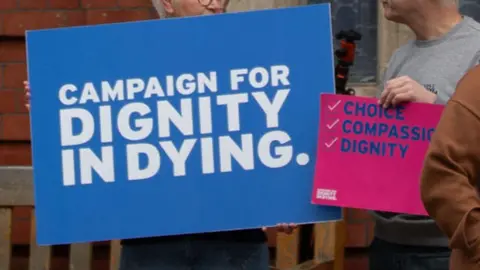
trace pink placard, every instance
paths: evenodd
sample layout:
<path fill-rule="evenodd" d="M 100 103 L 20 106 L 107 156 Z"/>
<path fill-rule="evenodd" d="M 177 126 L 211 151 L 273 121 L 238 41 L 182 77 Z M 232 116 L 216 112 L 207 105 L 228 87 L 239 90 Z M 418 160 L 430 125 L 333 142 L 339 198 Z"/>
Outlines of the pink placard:
<path fill-rule="evenodd" d="M 385 110 L 377 104 L 378 99 L 329 94 L 321 94 L 321 111 L 319 139 L 312 202 L 316 204 L 420 215 L 428 215 L 421 201 L 419 183 L 423 161 L 432 134 L 440 118 L 444 105 L 439 105 L 412 103 Z"/>

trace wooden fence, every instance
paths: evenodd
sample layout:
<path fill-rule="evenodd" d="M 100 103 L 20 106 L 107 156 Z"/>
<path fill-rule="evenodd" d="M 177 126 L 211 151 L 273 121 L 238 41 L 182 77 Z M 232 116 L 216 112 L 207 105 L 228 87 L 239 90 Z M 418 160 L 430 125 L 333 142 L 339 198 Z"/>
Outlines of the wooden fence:
<path fill-rule="evenodd" d="M 268 232 L 270 246 L 274 256 L 272 269 L 287 270 L 343 270 L 343 253 L 345 240 L 345 225 L 342 221 L 310 225 L 304 225 L 291 234 L 276 233 L 272 230 Z M 0 167 L 0 270 L 10 270 L 12 259 L 12 207 L 34 207 L 31 167 Z M 52 258 L 52 247 L 46 246 L 40 246 L 36 245 L 35 218 L 33 209 L 31 218 L 30 239 L 28 262 L 28 267 L 24 268 L 30 270 L 53 270 L 51 262 Z M 95 254 L 92 243 L 82 243 L 69 245 L 68 267 L 64 270 L 92 270 L 92 258 Z M 118 239 L 105 244 L 109 245 L 108 268 L 101 268 L 107 270 L 118 270 L 121 247 Z"/>

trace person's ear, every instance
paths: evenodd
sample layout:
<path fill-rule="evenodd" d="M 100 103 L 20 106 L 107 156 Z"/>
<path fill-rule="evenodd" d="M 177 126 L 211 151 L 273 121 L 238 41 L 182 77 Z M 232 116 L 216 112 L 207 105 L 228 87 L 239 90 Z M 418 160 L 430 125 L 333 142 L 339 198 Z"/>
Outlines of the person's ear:
<path fill-rule="evenodd" d="M 174 13 L 173 1 L 175 0 L 161 0 L 162 3 L 165 11 L 167 14 L 171 14 Z"/>

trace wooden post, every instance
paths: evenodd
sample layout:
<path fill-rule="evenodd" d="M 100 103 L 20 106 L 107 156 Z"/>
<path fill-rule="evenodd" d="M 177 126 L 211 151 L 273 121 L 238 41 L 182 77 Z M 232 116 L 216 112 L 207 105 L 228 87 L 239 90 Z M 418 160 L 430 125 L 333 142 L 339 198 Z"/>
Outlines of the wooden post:
<path fill-rule="evenodd" d="M 276 268 L 281 269 L 287 269 L 291 268 L 295 266 L 299 263 L 299 255 L 300 233 L 301 227 L 291 233 L 293 234 L 288 235 L 284 233 L 277 233 L 276 252 Z"/>
<path fill-rule="evenodd" d="M 34 210 L 32 210 L 31 230 L 30 249 L 29 266 L 29 270 L 41 270 L 50 269 L 51 249 L 47 246 L 38 246 L 36 240 L 36 220 Z"/>
<path fill-rule="evenodd" d="M 10 269 L 11 244 L 11 208 L 0 208 L 0 269 Z"/>

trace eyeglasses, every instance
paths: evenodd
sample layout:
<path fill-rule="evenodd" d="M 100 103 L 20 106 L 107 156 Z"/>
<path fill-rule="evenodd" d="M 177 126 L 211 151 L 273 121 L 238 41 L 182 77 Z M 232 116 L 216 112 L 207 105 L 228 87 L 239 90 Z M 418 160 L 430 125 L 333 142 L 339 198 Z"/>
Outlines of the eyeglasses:
<path fill-rule="evenodd" d="M 198 0 L 199 4 L 205 7 L 207 7 L 214 1 L 212 0 Z"/>
<path fill-rule="evenodd" d="M 205 8 L 207 8 L 212 4 L 213 0 L 198 0 L 198 3 L 204 7 Z M 225 0 L 221 1 L 223 2 L 222 6 L 228 4 L 229 2 L 229 0 Z M 223 6 L 222 10 L 225 12 L 225 8 Z"/>

